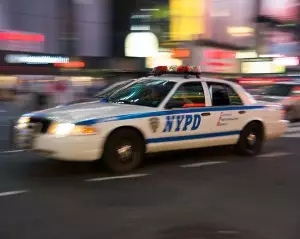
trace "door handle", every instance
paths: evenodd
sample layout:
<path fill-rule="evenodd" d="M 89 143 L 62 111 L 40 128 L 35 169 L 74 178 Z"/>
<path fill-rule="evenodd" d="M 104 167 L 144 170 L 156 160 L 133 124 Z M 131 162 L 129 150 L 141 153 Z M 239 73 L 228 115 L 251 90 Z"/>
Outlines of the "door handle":
<path fill-rule="evenodd" d="M 206 113 L 202 113 L 201 116 L 208 116 L 212 115 L 208 112 Z"/>
<path fill-rule="evenodd" d="M 247 112 L 245 111 L 240 111 L 237 113 L 241 114 L 245 114 Z"/>

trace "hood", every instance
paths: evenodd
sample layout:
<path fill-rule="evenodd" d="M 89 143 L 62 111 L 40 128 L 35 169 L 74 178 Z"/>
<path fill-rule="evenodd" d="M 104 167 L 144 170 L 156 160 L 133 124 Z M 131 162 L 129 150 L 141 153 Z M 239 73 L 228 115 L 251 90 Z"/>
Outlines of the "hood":
<path fill-rule="evenodd" d="M 154 108 L 142 106 L 122 104 L 105 103 L 101 103 L 98 101 L 94 101 L 92 102 L 88 102 L 68 105 L 60 106 L 54 108 L 48 109 L 30 114 L 31 116 L 34 115 L 39 116 L 46 117 L 53 120 L 61 121 L 65 121 L 74 123 L 79 121 L 93 119 L 116 116 L 121 115 L 125 115 L 134 113 L 147 112 L 151 112 L 155 111 Z"/>

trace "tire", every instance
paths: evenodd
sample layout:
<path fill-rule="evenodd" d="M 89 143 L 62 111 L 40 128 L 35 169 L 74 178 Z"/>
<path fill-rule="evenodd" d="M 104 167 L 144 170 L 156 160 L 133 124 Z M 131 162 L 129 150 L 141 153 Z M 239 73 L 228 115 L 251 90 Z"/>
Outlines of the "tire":
<path fill-rule="evenodd" d="M 108 170 L 114 173 L 126 173 L 140 166 L 143 160 L 145 151 L 145 144 L 143 139 L 135 130 L 129 129 L 119 129 L 111 134 L 108 138 L 104 150 L 103 161 Z"/>
<path fill-rule="evenodd" d="M 256 122 L 251 122 L 253 123 L 250 123 L 241 131 L 239 140 L 236 146 L 236 150 L 239 155 L 248 156 L 254 156 L 260 153 L 262 148 L 264 139 L 264 135 L 263 128 L 261 124 Z"/>

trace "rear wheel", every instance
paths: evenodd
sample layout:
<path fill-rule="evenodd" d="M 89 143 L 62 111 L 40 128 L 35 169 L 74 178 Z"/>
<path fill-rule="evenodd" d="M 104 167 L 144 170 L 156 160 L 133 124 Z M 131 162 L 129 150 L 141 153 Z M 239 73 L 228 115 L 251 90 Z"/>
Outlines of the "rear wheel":
<path fill-rule="evenodd" d="M 259 154 L 262 148 L 263 144 L 264 137 L 263 128 L 261 124 L 256 122 L 251 122 L 253 123 L 250 123 L 244 128 L 240 134 L 240 137 L 238 142 L 236 146 L 236 150 L 238 154 L 246 156 L 253 156 Z"/>
<path fill-rule="evenodd" d="M 144 141 L 138 133 L 131 129 L 121 129 L 114 132 L 109 136 L 107 141 L 105 147 L 103 158 L 104 163 L 109 170 L 115 173 L 125 173 L 130 171 L 138 167 L 142 163 L 144 156 L 145 148 Z"/>

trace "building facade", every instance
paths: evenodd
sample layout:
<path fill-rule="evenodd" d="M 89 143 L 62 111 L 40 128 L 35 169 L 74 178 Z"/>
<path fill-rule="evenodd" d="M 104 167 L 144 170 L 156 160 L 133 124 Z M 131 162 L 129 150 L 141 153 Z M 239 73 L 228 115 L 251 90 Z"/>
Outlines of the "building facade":
<path fill-rule="evenodd" d="M 86 56 L 109 56 L 111 53 L 111 8 L 109 0 L 19 0 L 1 0 L 0 5 L 0 29 L 11 31 L 36 33 L 44 35 L 44 42 L 43 51 L 47 53 L 60 54 L 68 54 Z"/>

